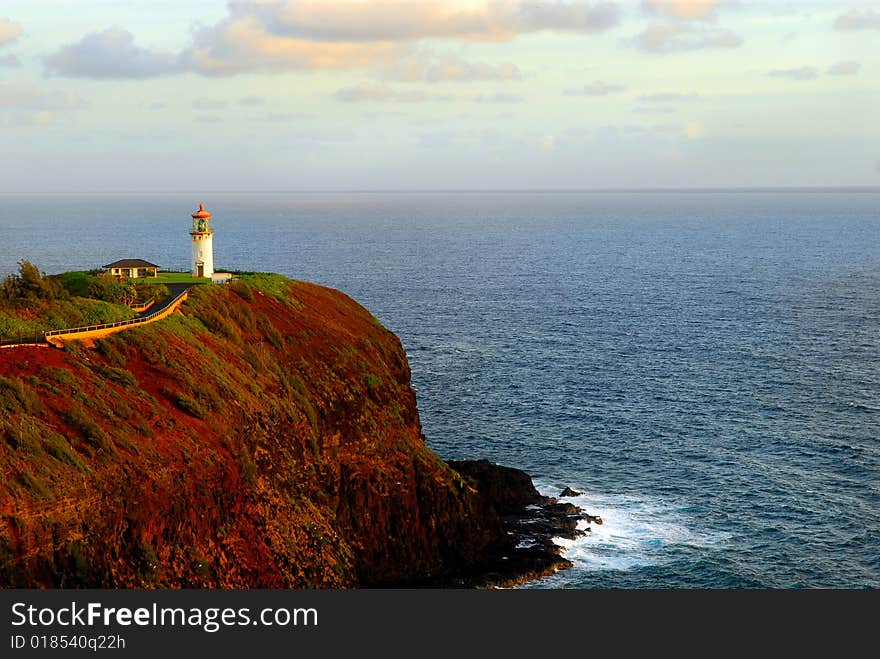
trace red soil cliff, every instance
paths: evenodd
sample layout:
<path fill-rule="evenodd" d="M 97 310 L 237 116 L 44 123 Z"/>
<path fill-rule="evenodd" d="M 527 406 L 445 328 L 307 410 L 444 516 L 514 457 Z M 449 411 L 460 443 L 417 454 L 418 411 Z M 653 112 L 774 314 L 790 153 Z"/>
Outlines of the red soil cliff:
<path fill-rule="evenodd" d="M 260 274 L 225 287 L 198 287 L 174 317 L 98 341 L 94 347 L 0 349 L 0 587 L 340 587 L 429 582 L 482 562 L 508 541 L 498 516 L 461 477 L 424 446 L 407 359 L 398 339 L 357 303 L 335 290 Z"/>

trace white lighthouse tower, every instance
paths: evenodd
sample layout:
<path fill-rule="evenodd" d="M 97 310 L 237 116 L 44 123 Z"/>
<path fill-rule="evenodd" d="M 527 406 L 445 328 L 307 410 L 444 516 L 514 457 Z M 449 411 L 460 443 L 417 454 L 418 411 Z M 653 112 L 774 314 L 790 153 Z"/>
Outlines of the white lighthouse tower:
<path fill-rule="evenodd" d="M 192 276 L 197 277 L 204 277 L 211 278 L 214 274 L 213 245 L 213 234 L 210 223 L 212 214 L 204 209 L 204 205 L 200 203 L 198 210 L 192 214 L 193 223 L 191 232 L 192 240 Z"/>

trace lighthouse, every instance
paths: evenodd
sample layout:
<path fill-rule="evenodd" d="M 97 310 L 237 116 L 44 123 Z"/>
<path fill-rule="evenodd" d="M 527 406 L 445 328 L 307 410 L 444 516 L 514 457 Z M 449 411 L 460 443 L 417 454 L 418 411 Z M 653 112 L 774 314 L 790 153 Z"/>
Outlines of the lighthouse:
<path fill-rule="evenodd" d="M 191 234 L 192 240 L 192 275 L 200 278 L 204 277 L 211 278 L 214 274 L 213 245 L 213 234 L 210 223 L 212 214 L 204 209 L 204 205 L 200 203 L 197 211 L 192 214 L 193 221 Z"/>

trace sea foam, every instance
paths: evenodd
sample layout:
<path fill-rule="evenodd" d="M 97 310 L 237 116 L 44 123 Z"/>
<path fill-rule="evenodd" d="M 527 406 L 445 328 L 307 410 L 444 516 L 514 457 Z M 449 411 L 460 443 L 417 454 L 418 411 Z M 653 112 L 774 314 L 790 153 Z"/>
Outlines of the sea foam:
<path fill-rule="evenodd" d="M 591 515 L 599 515 L 604 524 L 589 523 L 583 520 L 577 525 L 580 530 L 589 529 L 584 536 L 574 539 L 554 538 L 554 542 L 564 549 L 563 554 L 579 568 L 587 570 L 629 570 L 641 567 L 664 564 L 680 547 L 707 548 L 724 543 L 725 534 L 700 530 L 698 520 L 688 514 L 685 508 L 676 506 L 672 503 L 619 495 L 608 495 L 588 492 L 580 496 L 561 499 L 578 506 Z M 544 496 L 556 496 L 560 488 L 536 483 L 539 490 Z"/>

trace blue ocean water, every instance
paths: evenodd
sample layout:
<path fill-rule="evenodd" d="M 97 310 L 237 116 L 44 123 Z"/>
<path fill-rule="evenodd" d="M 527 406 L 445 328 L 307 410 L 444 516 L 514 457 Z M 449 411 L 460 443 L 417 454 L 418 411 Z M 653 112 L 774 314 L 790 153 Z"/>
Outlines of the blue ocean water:
<path fill-rule="evenodd" d="M 568 485 L 587 493 L 577 501 L 606 522 L 565 548 L 575 567 L 529 587 L 565 588 L 670 587 L 880 587 L 880 193 L 601 193 L 81 195 L 0 195 L 0 275 L 12 271 L 18 258 L 30 259 L 48 273 L 99 266 L 120 258 L 145 258 L 168 268 L 188 266 L 190 212 L 202 201 L 215 215 L 215 256 L 219 268 L 274 271 L 338 288 L 358 300 L 401 337 L 410 360 L 427 442 L 444 458 L 483 458 L 526 469 L 548 495 Z"/>

